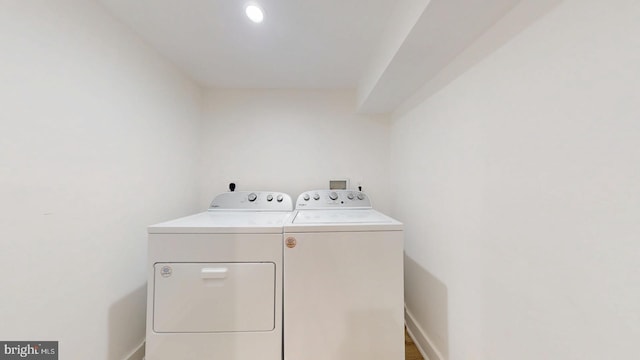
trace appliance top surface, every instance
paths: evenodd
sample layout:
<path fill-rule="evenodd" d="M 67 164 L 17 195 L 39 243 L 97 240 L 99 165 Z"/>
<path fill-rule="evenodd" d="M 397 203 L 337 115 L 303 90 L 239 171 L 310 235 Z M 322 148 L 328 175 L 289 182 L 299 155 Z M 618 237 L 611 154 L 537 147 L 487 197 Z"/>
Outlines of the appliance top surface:
<path fill-rule="evenodd" d="M 293 211 L 293 203 L 291 197 L 287 194 L 279 192 L 269 191 L 238 191 L 236 192 L 227 192 L 217 195 L 210 204 L 209 211 L 281 211 Z"/>
<path fill-rule="evenodd" d="M 285 225 L 285 231 L 298 232 L 356 231 L 393 231 L 402 230 L 403 226 L 400 222 L 373 209 L 368 197 L 363 192 L 348 190 L 317 190 L 301 193 L 296 203 L 296 211 Z"/>
<path fill-rule="evenodd" d="M 403 224 L 400 222 L 373 209 L 314 209 L 306 210 L 296 210 L 294 214 L 284 226 L 285 233 L 288 232 L 352 232 L 375 231 L 399 231 L 403 230 Z"/>
<path fill-rule="evenodd" d="M 308 224 L 391 224 L 397 221 L 373 209 L 348 209 L 344 210 L 340 209 L 334 209 L 332 210 L 299 210 L 296 214 L 292 222 L 294 224 L 299 224 L 301 225 Z"/>
<path fill-rule="evenodd" d="M 240 233 L 282 233 L 282 227 L 285 221 L 293 214 L 289 211 L 280 212 L 276 211 L 255 212 L 243 211 L 208 211 L 197 214 L 149 226 L 148 230 L 150 234 L 217 234 Z"/>
<path fill-rule="evenodd" d="M 148 233 L 175 233 L 223 234 L 230 233 L 282 233 L 284 223 L 293 213 L 289 211 L 258 211 L 254 212 L 248 211 L 208 211 L 154 225 L 148 227 Z"/>

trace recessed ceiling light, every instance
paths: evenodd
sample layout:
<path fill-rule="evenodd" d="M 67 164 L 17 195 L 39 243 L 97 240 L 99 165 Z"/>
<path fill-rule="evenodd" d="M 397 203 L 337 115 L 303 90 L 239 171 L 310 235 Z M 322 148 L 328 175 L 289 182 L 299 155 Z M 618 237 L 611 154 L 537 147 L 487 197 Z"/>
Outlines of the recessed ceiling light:
<path fill-rule="evenodd" d="M 264 18 L 264 14 L 262 9 L 257 5 L 253 4 L 250 4 L 245 7 L 245 11 L 248 18 L 252 21 L 256 23 L 260 23 L 262 22 Z"/>

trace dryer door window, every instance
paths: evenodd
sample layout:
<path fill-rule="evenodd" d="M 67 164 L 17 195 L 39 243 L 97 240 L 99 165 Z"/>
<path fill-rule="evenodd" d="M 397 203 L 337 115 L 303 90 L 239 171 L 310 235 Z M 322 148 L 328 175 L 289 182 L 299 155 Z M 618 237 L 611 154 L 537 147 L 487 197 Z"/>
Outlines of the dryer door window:
<path fill-rule="evenodd" d="M 264 263 L 155 263 L 154 290 L 153 328 L 156 333 L 186 333 L 272 331 L 275 325 L 275 264 L 270 262 Z"/>

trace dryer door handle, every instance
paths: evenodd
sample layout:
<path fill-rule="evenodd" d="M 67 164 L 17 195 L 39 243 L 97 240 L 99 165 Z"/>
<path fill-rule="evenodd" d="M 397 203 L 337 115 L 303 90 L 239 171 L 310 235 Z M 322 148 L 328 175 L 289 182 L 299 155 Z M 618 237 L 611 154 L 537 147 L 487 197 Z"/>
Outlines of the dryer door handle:
<path fill-rule="evenodd" d="M 229 268 L 222 267 L 220 268 L 202 268 L 201 271 L 201 278 L 204 279 L 223 279 L 227 277 L 228 269 Z"/>

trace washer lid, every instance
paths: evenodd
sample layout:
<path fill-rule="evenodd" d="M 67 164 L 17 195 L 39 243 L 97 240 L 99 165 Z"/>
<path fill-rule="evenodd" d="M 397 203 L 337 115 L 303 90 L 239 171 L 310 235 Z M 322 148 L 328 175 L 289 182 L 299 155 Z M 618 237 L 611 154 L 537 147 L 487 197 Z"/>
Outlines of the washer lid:
<path fill-rule="evenodd" d="M 402 230 L 402 223 L 379 212 L 373 209 L 335 209 L 331 210 L 298 210 L 291 222 L 285 225 L 285 231 L 298 232 L 337 231 L 377 231 Z"/>
<path fill-rule="evenodd" d="M 283 233 L 283 223 L 291 216 L 292 212 L 276 212 L 272 211 L 266 212 L 211 211 L 210 211 L 193 215 L 153 225 L 148 227 L 148 233 L 153 233 L 160 234 L 165 233 L 169 234 L 183 233 L 215 234 L 240 233 Z"/>
<path fill-rule="evenodd" d="M 352 210 L 337 210 L 302 210 L 298 211 L 297 215 L 293 221 L 294 224 L 321 224 L 366 223 L 378 223 L 383 224 L 388 223 L 392 223 L 394 220 L 372 209 Z"/>

